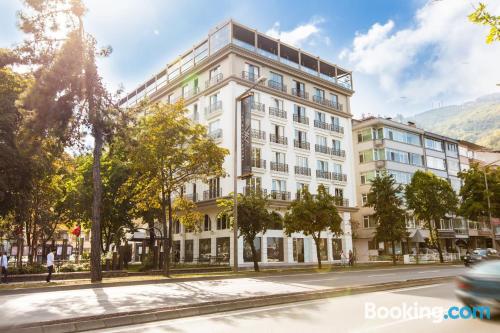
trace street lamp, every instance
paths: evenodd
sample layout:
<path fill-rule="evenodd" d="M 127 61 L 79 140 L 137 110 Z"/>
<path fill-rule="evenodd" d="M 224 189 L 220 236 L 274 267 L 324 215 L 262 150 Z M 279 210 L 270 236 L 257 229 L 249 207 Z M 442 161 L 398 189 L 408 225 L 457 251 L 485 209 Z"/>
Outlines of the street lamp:
<path fill-rule="evenodd" d="M 233 183 L 233 203 L 234 201 L 233 210 L 233 271 L 238 273 L 238 229 L 237 206 L 238 202 L 237 193 L 237 179 L 238 181 L 237 172 L 237 150 L 238 118 L 238 102 L 239 102 L 248 97 L 253 96 L 252 90 L 258 85 L 266 81 L 265 77 L 262 76 L 257 79 L 253 85 L 240 95 L 236 97 L 235 102 L 234 129 L 234 148 Z"/>
<path fill-rule="evenodd" d="M 495 228 L 494 228 L 492 223 L 491 208 L 490 197 L 488 191 L 489 193 L 488 182 L 487 183 L 486 167 L 487 167 L 494 164 L 498 162 L 500 162 L 500 160 L 496 160 L 484 166 L 483 172 L 485 184 L 486 193 L 488 209 L 488 214 L 489 220 L 492 236 L 492 243 L 493 249 L 497 249 L 496 243 L 496 239 Z"/>

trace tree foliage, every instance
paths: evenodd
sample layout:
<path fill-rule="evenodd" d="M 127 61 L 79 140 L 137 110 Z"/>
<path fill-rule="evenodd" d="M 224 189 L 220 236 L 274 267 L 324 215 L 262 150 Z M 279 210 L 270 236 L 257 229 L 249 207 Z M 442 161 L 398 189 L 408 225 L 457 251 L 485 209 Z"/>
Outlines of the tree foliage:
<path fill-rule="evenodd" d="M 315 241 L 318 264 L 318 268 L 322 268 L 320 251 L 321 233 L 329 231 L 336 235 L 342 234 L 342 230 L 341 226 L 342 220 L 334 203 L 335 198 L 327 192 L 324 186 L 320 185 L 317 190 L 317 195 L 312 195 L 307 188 L 303 189 L 298 197 L 290 204 L 289 211 L 285 214 L 284 221 L 284 226 L 285 232 L 289 235 L 295 232 L 303 232 L 306 236 L 311 235 Z"/>
<path fill-rule="evenodd" d="M 485 3 L 479 3 L 479 5 L 468 17 L 470 21 L 476 24 L 488 26 L 490 29 L 489 33 L 486 38 L 486 43 L 490 44 L 496 41 L 500 41 L 500 16 L 496 16 L 487 11 Z"/>

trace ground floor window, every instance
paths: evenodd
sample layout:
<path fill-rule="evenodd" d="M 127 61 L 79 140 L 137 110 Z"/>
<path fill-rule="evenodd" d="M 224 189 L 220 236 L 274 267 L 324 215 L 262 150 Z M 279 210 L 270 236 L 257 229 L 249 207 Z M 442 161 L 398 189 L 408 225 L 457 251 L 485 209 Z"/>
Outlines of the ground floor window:
<path fill-rule="evenodd" d="M 207 261 L 210 259 L 211 251 L 211 239 L 209 238 L 207 239 L 200 239 L 199 242 L 199 260 L 202 261 Z"/>
<path fill-rule="evenodd" d="M 172 246 L 172 253 L 174 262 L 179 262 L 180 260 L 180 252 L 181 254 L 180 247 L 180 242 L 178 239 L 177 241 L 173 241 Z"/>
<path fill-rule="evenodd" d="M 319 240 L 320 252 L 320 256 L 321 260 L 328 260 L 327 245 L 327 239 L 325 238 Z"/>
<path fill-rule="evenodd" d="M 374 239 L 370 240 L 368 240 L 368 249 L 371 250 L 377 250 L 379 249 L 378 242 Z"/>
<path fill-rule="evenodd" d="M 184 261 L 187 262 L 191 262 L 193 261 L 194 247 L 193 240 L 185 240 L 185 252 Z"/>
<path fill-rule="evenodd" d="M 230 238 L 228 237 L 220 237 L 216 239 L 216 254 L 218 257 L 222 257 L 223 262 L 224 261 L 229 261 L 230 255 Z"/>
<path fill-rule="evenodd" d="M 335 260 L 339 260 L 341 259 L 342 243 L 341 239 L 332 239 L 332 249 L 333 259 Z"/>
<path fill-rule="evenodd" d="M 284 238 L 278 237 L 268 237 L 267 240 L 267 258 L 269 262 L 275 262 L 284 261 L 283 239 Z"/>
<path fill-rule="evenodd" d="M 304 262 L 304 239 L 302 238 L 293 238 L 293 253 L 294 261 L 297 262 Z"/>
<path fill-rule="evenodd" d="M 253 262 L 253 258 L 251 249 L 250 245 L 248 241 L 245 241 L 243 256 L 245 262 Z M 253 243 L 256 251 L 256 255 L 258 259 L 259 263 L 261 260 L 261 237 L 255 237 L 254 241 Z"/>

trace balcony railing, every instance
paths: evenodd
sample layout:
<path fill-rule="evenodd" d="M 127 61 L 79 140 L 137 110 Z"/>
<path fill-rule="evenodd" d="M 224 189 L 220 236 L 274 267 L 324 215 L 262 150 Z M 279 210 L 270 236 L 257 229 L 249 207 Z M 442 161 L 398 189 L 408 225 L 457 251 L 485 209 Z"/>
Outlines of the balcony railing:
<path fill-rule="evenodd" d="M 347 181 L 347 175 L 345 174 L 332 172 L 332 177 L 331 179 L 333 180 L 345 182 Z"/>
<path fill-rule="evenodd" d="M 269 107 L 269 112 L 270 116 L 278 117 L 281 118 L 286 119 L 287 117 L 287 112 L 284 110 L 279 109 L 274 107 Z"/>
<path fill-rule="evenodd" d="M 271 170 L 274 171 L 288 173 L 288 164 L 275 162 L 271 162 Z"/>
<path fill-rule="evenodd" d="M 252 159 L 252 167 L 256 168 L 260 168 L 265 169 L 266 167 L 266 160 L 260 159 Z"/>
<path fill-rule="evenodd" d="M 300 90 L 296 88 L 292 88 L 291 92 L 292 94 L 292 95 L 305 99 L 309 99 L 309 97 L 308 93 L 303 90 Z"/>
<path fill-rule="evenodd" d="M 222 196 L 222 192 L 221 188 L 214 188 L 216 189 L 206 190 L 203 193 L 203 200 L 209 200 L 218 198 Z"/>
<path fill-rule="evenodd" d="M 330 155 L 331 153 L 331 148 L 323 145 L 315 144 L 315 151 L 321 153 Z"/>
<path fill-rule="evenodd" d="M 221 111 L 222 109 L 222 101 L 220 100 L 206 107 L 205 108 L 205 113 L 207 116 L 212 114 L 218 111 Z"/>
<path fill-rule="evenodd" d="M 208 133 L 209 136 L 213 139 L 218 139 L 222 138 L 222 133 L 223 135 L 222 129 L 218 129 Z"/>
<path fill-rule="evenodd" d="M 295 140 L 294 141 L 294 147 L 297 148 L 309 150 L 310 148 L 310 143 L 305 141 Z"/>
<path fill-rule="evenodd" d="M 330 148 L 330 154 L 332 155 L 341 157 L 345 157 L 345 150 L 338 150 Z"/>
<path fill-rule="evenodd" d="M 333 108 L 337 110 L 342 111 L 343 108 L 342 105 L 335 101 L 332 101 L 327 99 L 322 96 L 317 95 L 313 95 L 313 101 L 317 103 L 328 107 Z"/>
<path fill-rule="evenodd" d="M 245 195 L 249 195 L 252 193 L 263 196 L 263 197 L 267 197 L 267 189 L 263 189 L 259 186 L 245 186 L 243 189 L 244 196 Z"/>
<path fill-rule="evenodd" d="M 333 198 L 334 203 L 336 206 L 345 207 L 349 207 L 349 200 L 344 198 L 340 196 L 334 196 L 334 200 Z"/>
<path fill-rule="evenodd" d="M 263 103 L 252 101 L 250 105 L 252 110 L 255 110 L 260 112 L 265 113 L 265 105 Z"/>
<path fill-rule="evenodd" d="M 316 176 L 317 178 L 328 179 L 328 180 L 332 179 L 332 173 L 327 171 L 321 170 L 316 170 Z"/>
<path fill-rule="evenodd" d="M 293 121 L 296 122 L 301 123 L 307 125 L 309 124 L 309 118 L 307 117 L 296 114 L 294 114 L 293 117 Z"/>
<path fill-rule="evenodd" d="M 289 201 L 291 200 L 291 196 L 290 192 L 282 191 L 272 190 L 270 195 L 271 199 L 278 200 Z"/>
<path fill-rule="evenodd" d="M 192 89 L 184 93 L 182 97 L 185 99 L 187 99 L 199 93 L 200 92 L 199 87 L 193 87 Z"/>
<path fill-rule="evenodd" d="M 268 86 L 269 88 L 284 92 L 286 93 L 287 91 L 287 87 L 283 83 L 271 80 L 268 81 Z"/>
<path fill-rule="evenodd" d="M 314 127 L 327 130 L 330 130 L 331 125 L 330 124 L 323 121 L 318 120 L 314 120 Z"/>
<path fill-rule="evenodd" d="M 276 143 L 279 144 L 286 145 L 288 144 L 288 140 L 287 137 L 282 136 L 278 136 L 275 134 L 271 133 L 270 136 L 270 142 Z"/>
<path fill-rule="evenodd" d="M 307 176 L 311 176 L 311 169 L 307 167 L 295 166 L 295 174 L 300 175 Z"/>
<path fill-rule="evenodd" d="M 331 124 L 330 130 L 336 132 L 343 134 L 344 132 L 344 128 L 341 126 L 333 124 Z"/>
<path fill-rule="evenodd" d="M 266 139 L 266 135 L 265 131 L 257 130 L 258 129 L 253 129 L 251 130 L 252 138 L 261 140 L 265 140 Z"/>
<path fill-rule="evenodd" d="M 250 72 L 244 71 L 241 74 L 241 76 L 242 78 L 251 82 L 256 82 L 258 78 L 258 75 L 255 74 Z"/>
<path fill-rule="evenodd" d="M 223 75 L 221 72 L 205 82 L 205 87 L 208 88 L 222 81 L 223 79 Z"/>
<path fill-rule="evenodd" d="M 198 198 L 197 193 L 193 193 L 189 194 L 184 194 L 184 198 L 188 200 L 192 200 L 190 201 L 197 202 L 198 200 Z"/>

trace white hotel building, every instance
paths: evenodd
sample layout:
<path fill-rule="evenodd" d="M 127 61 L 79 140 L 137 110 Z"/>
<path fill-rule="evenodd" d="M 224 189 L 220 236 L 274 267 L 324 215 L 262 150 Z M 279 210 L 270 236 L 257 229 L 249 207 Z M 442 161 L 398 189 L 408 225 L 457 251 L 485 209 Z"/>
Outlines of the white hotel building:
<path fill-rule="evenodd" d="M 231 20 L 213 29 L 208 36 L 122 100 L 122 105 L 131 106 L 143 97 L 173 103 L 182 98 L 193 120 L 207 126 L 209 132 L 220 146 L 228 149 L 231 153 L 225 158 L 224 167 L 229 176 L 186 185 L 184 194 L 193 199 L 205 217 L 201 232 L 193 233 L 178 224 L 174 225 L 174 247 L 179 253 L 179 259 L 185 262 L 205 260 L 211 256 L 223 257 L 232 262 L 233 234 L 224 218 L 218 218 L 217 198 L 228 196 L 233 190 L 235 99 L 252 85 L 261 75 L 268 80 L 253 89 L 254 95 L 251 105 L 252 133 L 252 179 L 238 181 L 238 192 L 242 194 L 247 186 L 261 189 L 270 196 L 273 209 L 283 214 L 299 188 L 307 185 L 313 194 L 319 184 L 324 184 L 330 193 L 339 197 L 338 206 L 342 220 L 343 235 L 337 236 L 323 232 L 322 258 L 328 261 L 340 260 L 340 250 L 346 253 L 352 249 L 351 214 L 356 211 L 356 198 L 350 105 L 349 100 L 353 93 L 351 72 L 244 26 Z M 256 240 L 262 264 L 316 262 L 314 240 L 299 233 L 287 236 L 279 225 Z M 249 250 L 240 236 L 238 261 L 241 266 L 252 265 Z M 241 169 L 241 144 L 240 107 L 238 104 L 238 175 Z"/>

